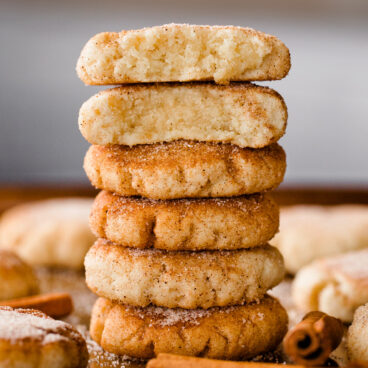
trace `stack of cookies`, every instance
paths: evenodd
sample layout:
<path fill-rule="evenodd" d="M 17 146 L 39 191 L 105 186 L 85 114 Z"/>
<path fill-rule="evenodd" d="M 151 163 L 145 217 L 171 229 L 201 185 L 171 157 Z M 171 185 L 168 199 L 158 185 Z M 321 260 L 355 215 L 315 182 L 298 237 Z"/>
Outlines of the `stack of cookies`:
<path fill-rule="evenodd" d="M 84 166 L 92 185 L 102 190 L 95 200 L 90 219 L 91 228 L 99 238 L 86 256 L 85 263 L 87 284 L 99 297 L 93 309 L 90 331 L 92 338 L 109 352 L 146 359 L 163 352 L 226 359 L 246 359 L 277 347 L 286 330 L 287 316 L 279 302 L 266 294 L 267 290 L 278 284 L 284 277 L 283 261 L 279 251 L 266 243 L 277 233 L 279 220 L 278 207 L 267 192 L 281 184 L 286 167 L 284 150 L 275 142 L 285 133 L 287 110 L 281 96 L 269 88 L 253 85 L 248 81 L 282 79 L 290 68 L 289 52 L 283 43 L 276 38 L 247 28 L 233 27 L 212 27 L 172 24 L 127 32 L 98 34 L 85 45 L 78 62 L 77 71 L 83 82 L 93 85 L 122 84 L 122 86 L 100 92 L 82 105 L 78 122 L 82 134 L 92 145 L 86 154 Z"/>

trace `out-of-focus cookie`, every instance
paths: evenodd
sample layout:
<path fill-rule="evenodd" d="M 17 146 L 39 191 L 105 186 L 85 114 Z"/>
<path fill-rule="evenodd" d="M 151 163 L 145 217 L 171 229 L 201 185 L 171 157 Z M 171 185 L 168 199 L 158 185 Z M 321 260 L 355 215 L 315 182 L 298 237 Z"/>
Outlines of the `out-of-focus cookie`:
<path fill-rule="evenodd" d="M 160 353 L 168 353 L 206 357 L 220 359 L 248 359 L 261 353 L 275 349 L 281 341 L 287 330 L 287 316 L 286 312 L 277 300 L 266 295 L 261 301 L 240 306 L 219 308 L 187 310 L 183 309 L 170 309 L 150 306 L 146 308 L 133 307 L 114 303 L 104 298 L 98 299 L 93 309 L 90 330 L 91 335 L 105 350 L 118 354 L 123 354 L 146 359 L 151 358 Z"/>
<path fill-rule="evenodd" d="M 302 267 L 318 258 L 361 249 L 368 248 L 368 206 L 357 205 L 322 206 L 308 205 L 301 205 L 281 208 L 280 217 L 280 231 L 270 243 L 278 248 L 284 256 L 286 269 L 290 273 L 294 274 Z"/>
<path fill-rule="evenodd" d="M 319 310 L 338 318 L 346 322 L 350 322 L 353 318 L 354 311 L 360 306 L 368 302 L 368 249 L 359 251 L 351 252 L 336 256 L 320 259 L 301 269 L 297 274 L 292 287 L 293 298 L 296 305 L 301 309 L 306 311 L 313 310 Z"/>
<path fill-rule="evenodd" d="M 368 304 L 359 307 L 355 312 L 352 324 L 349 328 L 347 336 L 347 346 L 348 356 L 350 361 L 368 361 Z"/>
<path fill-rule="evenodd" d="M 20 259 L 16 254 L 6 250 L 0 249 L 0 300 L 4 300 L 23 297 L 30 295 L 37 294 L 39 290 L 37 279 L 31 267 Z"/>
<path fill-rule="evenodd" d="M 276 188 L 283 180 L 286 167 L 286 156 L 282 148 L 276 144 L 260 149 L 245 149 L 233 145 L 183 141 L 148 145 L 129 146 L 91 146 L 85 157 L 84 168 L 90 180 L 95 187 L 111 191 L 123 196 L 142 196 L 155 199 L 164 199 L 210 197 L 225 197 L 256 193 Z"/>
<path fill-rule="evenodd" d="M 243 81 L 280 79 L 286 76 L 290 68 L 290 55 L 286 46 L 276 37 L 248 28 L 229 26 L 205 26 L 182 24 L 170 24 L 154 27 L 128 31 L 100 33 L 91 38 L 83 48 L 77 64 L 77 74 L 84 83 L 94 85 L 157 82 L 181 82 L 211 80 L 225 84 L 231 81 Z"/>
<path fill-rule="evenodd" d="M 143 307 L 151 304 L 171 308 L 179 307 L 189 309 L 234 305 L 257 300 L 263 297 L 267 290 L 275 286 L 283 279 L 284 273 L 283 259 L 277 249 L 267 245 L 250 249 L 227 251 L 203 251 L 199 252 L 181 251 L 166 251 L 154 249 L 137 249 L 123 247 L 99 238 L 86 255 L 85 263 L 87 284 L 92 291 L 98 295 L 121 303 Z"/>
<path fill-rule="evenodd" d="M 287 120 L 287 108 L 281 96 L 276 92 L 266 87 L 257 86 L 252 84 L 232 84 L 228 86 L 219 86 L 211 84 L 195 83 L 197 84 L 162 84 L 125 86 L 101 91 L 83 104 L 79 113 L 79 129 L 88 142 L 99 145 L 128 145 L 147 144 L 176 141 L 181 139 L 234 144 L 242 147 L 261 148 L 279 140 L 285 131 Z"/>
<path fill-rule="evenodd" d="M 122 197 L 103 190 L 96 198 L 91 212 L 90 223 L 92 230 L 97 237 L 106 238 L 123 246 L 138 248 L 153 248 L 171 250 L 198 250 L 235 249 L 248 248 L 264 244 L 274 236 L 278 229 L 279 210 L 277 205 L 270 195 L 258 194 L 231 198 L 199 199 L 182 199 L 161 201 L 132 197 Z"/>
<path fill-rule="evenodd" d="M 61 321 L 57 321 L 38 311 L 29 309 L 14 309 L 7 307 L 0 307 L 0 367 L 55 368 L 83 368 L 87 366 L 88 358 L 88 351 L 84 340 L 78 331 L 68 324 Z"/>
<path fill-rule="evenodd" d="M 3 214 L 0 221 L 0 248 L 14 251 L 24 260 L 32 265 L 63 267 L 78 269 L 82 268 L 85 254 L 95 239 L 88 225 L 89 212 L 92 205 L 92 200 L 85 198 L 61 198 L 28 203 L 19 205 L 10 209 Z"/>

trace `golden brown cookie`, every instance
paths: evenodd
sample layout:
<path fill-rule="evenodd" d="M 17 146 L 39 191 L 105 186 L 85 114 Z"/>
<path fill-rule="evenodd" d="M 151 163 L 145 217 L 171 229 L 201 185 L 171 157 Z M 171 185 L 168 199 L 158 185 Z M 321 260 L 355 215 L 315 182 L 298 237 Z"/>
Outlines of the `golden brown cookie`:
<path fill-rule="evenodd" d="M 105 350 L 95 341 L 91 337 L 86 325 L 78 325 L 78 330 L 85 339 L 89 355 L 88 368 L 146 368 L 147 361 L 143 359 L 135 358 L 130 357 L 126 355 L 119 355 L 109 352 Z"/>
<path fill-rule="evenodd" d="M 89 143 L 101 145 L 119 144 L 133 146 L 133 145 L 175 141 L 180 139 L 213 142 L 230 143 L 243 147 L 260 148 L 274 143 L 284 134 L 287 121 L 287 109 L 282 97 L 276 92 L 266 87 L 257 86 L 249 83 L 241 84 L 236 83 L 225 86 L 220 86 L 208 83 L 192 83 L 190 84 L 167 84 L 129 85 L 101 91 L 83 104 L 79 113 L 79 127 L 82 134 Z"/>
<path fill-rule="evenodd" d="M 61 321 L 57 321 L 38 311 L 29 309 L 13 309 L 9 307 L 0 307 L 0 367 L 55 368 L 83 368 L 87 366 L 88 358 L 88 353 L 85 341 L 77 330 L 70 325 Z"/>
<path fill-rule="evenodd" d="M 218 83 L 227 83 L 231 81 L 270 80 L 285 78 L 290 68 L 290 55 L 286 46 L 276 37 L 252 29 L 232 26 L 205 26 L 182 24 L 169 24 L 154 27 L 128 31 L 100 33 L 91 38 L 83 48 L 77 64 L 77 74 L 84 83 L 93 85 L 156 82 L 182 82 L 204 80 L 214 80 Z"/>
<path fill-rule="evenodd" d="M 37 294 L 39 290 L 37 279 L 31 267 L 20 259 L 16 254 L 6 250 L 0 249 L 0 300 L 14 299 L 30 295 Z"/>
<path fill-rule="evenodd" d="M 276 144 L 260 149 L 243 149 L 233 145 L 183 141 L 148 145 L 129 146 L 91 146 L 86 155 L 84 163 L 84 168 L 90 180 L 95 187 L 111 191 L 124 196 L 131 196 L 138 195 L 154 199 L 165 199 L 207 197 L 227 197 L 260 192 L 276 188 L 282 182 L 286 167 L 286 157 L 282 147 Z"/>
<path fill-rule="evenodd" d="M 281 208 L 280 219 L 280 231 L 270 243 L 277 247 L 283 255 L 285 260 L 285 265 L 288 272 L 294 274 L 302 267 L 319 258 L 356 250 L 364 248 L 368 248 L 368 206 L 364 205 L 349 205 L 327 206 L 305 205 L 298 205 L 289 207 Z"/>
<path fill-rule="evenodd" d="M 260 247 L 242 250 L 224 251 L 204 251 L 198 252 L 182 251 L 170 252 L 154 249 L 142 249 L 126 248 L 99 238 L 88 252 L 85 259 L 86 277 L 87 284 L 92 291 L 98 295 L 121 303 L 143 307 L 151 304 L 171 308 L 179 307 L 189 309 L 233 305 L 256 300 L 263 297 L 267 290 L 275 286 L 283 279 L 284 273 L 283 259 L 277 249 L 267 245 Z"/>
<path fill-rule="evenodd" d="M 352 322 L 354 312 L 359 306 L 368 302 L 368 249 L 359 251 L 351 252 L 316 260 L 303 268 L 298 272 L 294 280 L 292 293 L 295 304 L 304 311 L 319 310 L 336 317 L 346 322 Z"/>
<path fill-rule="evenodd" d="M 104 298 L 99 298 L 93 308 L 90 329 L 91 336 L 106 350 L 118 354 L 124 354 L 141 358 L 151 358 L 160 353 L 168 353 L 206 357 L 220 359 L 248 359 L 261 353 L 272 350 L 280 343 L 287 330 L 287 316 L 286 312 L 277 300 L 266 295 L 260 302 L 239 306 L 219 308 L 187 310 L 183 309 L 170 309 L 150 306 L 145 308 L 134 307 L 116 304 Z"/>
<path fill-rule="evenodd" d="M 123 246 L 138 248 L 153 248 L 171 250 L 196 250 L 235 249 L 248 248 L 264 244 L 274 236 L 278 229 L 278 206 L 269 194 L 257 194 L 249 196 L 226 198 L 159 200 L 133 197 L 122 197 L 106 191 L 101 191 L 95 199 L 90 218 L 90 227 L 97 237 L 106 238 Z"/>
<path fill-rule="evenodd" d="M 30 264 L 35 265 L 63 267 L 78 269 L 82 268 L 85 254 L 95 239 L 88 226 L 88 217 L 92 203 L 92 199 L 82 198 L 60 198 L 22 204 L 10 209 L 4 213 L 0 221 L 0 248 L 7 249 L 13 251 Z"/>

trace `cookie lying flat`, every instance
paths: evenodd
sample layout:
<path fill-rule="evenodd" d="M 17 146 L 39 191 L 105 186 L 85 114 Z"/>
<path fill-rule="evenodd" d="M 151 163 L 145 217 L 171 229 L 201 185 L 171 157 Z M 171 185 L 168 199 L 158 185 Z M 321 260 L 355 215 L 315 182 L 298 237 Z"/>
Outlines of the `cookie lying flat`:
<path fill-rule="evenodd" d="M 88 252 L 85 259 L 86 281 L 89 288 L 99 296 L 125 304 L 144 307 L 150 304 L 171 308 L 179 307 L 189 309 L 233 305 L 256 300 L 262 297 L 266 291 L 276 285 L 282 280 L 284 275 L 283 260 L 277 249 L 267 245 L 251 249 L 230 251 L 170 252 L 154 249 L 141 249 L 127 248 L 99 239 Z"/>
<path fill-rule="evenodd" d="M 304 205 L 285 208 L 281 208 L 280 219 L 280 231 L 270 243 L 279 248 L 284 257 L 287 271 L 291 273 L 295 273 L 302 267 L 308 264 L 315 259 L 328 256 L 364 248 L 368 248 L 368 206 L 360 205 L 318 206 L 308 206 Z"/>
<path fill-rule="evenodd" d="M 138 248 L 153 248 L 171 250 L 196 250 L 235 249 L 248 248 L 264 244 L 274 236 L 278 229 L 279 210 L 277 205 L 270 195 L 254 194 L 256 195 L 230 198 L 200 199 L 184 199 L 157 201 L 144 198 L 128 197 L 122 197 L 102 190 L 96 198 L 91 212 L 90 223 L 91 228 L 97 237 L 106 238 L 123 246 Z"/>
<path fill-rule="evenodd" d="M 348 331 L 347 338 L 347 344 L 348 356 L 350 361 L 368 361 L 368 304 L 365 304 L 357 309 L 354 315 L 353 321 Z"/>
<path fill-rule="evenodd" d="M 0 300 L 4 300 L 22 297 L 38 293 L 39 289 L 37 279 L 31 267 L 24 262 L 15 254 L 7 250 L 0 249 Z"/>
<path fill-rule="evenodd" d="M 68 267 L 78 269 L 83 267 L 83 262 L 85 254 L 95 239 L 88 226 L 88 217 L 93 200 L 82 198 L 62 198 L 22 204 L 10 209 L 3 214 L 0 223 L 0 248 L 7 249 L 15 252 L 24 260 L 33 265 Z"/>
<path fill-rule="evenodd" d="M 91 146 L 86 155 L 84 163 L 84 168 L 89 179 L 95 187 L 111 191 L 124 196 L 131 196 L 138 195 L 155 199 L 167 199 L 195 197 L 225 197 L 256 193 L 276 188 L 282 181 L 286 167 L 286 157 L 282 148 L 276 144 L 257 150 L 240 148 L 236 146 L 227 144 L 215 144 L 199 142 L 177 141 L 176 142 L 148 145 L 141 145 L 133 147 L 121 146 L 106 147 L 102 146 Z"/>
<path fill-rule="evenodd" d="M 183 309 L 170 309 L 150 306 L 146 308 L 140 308 L 116 304 L 104 298 L 98 299 L 93 309 L 90 330 L 91 335 L 104 349 L 117 354 L 123 354 L 146 359 L 151 358 L 160 353 L 168 353 L 206 357 L 220 359 L 248 359 L 261 353 L 272 350 L 278 346 L 287 330 L 287 314 L 278 301 L 266 295 L 259 303 L 253 303 L 241 306 L 219 308 L 187 310 Z"/>
<path fill-rule="evenodd" d="M 87 366 L 88 358 L 88 354 L 85 342 L 79 332 L 70 325 L 61 321 L 57 321 L 38 311 L 29 309 L 14 309 L 7 307 L 0 307 L 0 367 L 55 368 L 83 368 Z"/>
<path fill-rule="evenodd" d="M 219 83 L 227 83 L 231 81 L 243 81 L 280 79 L 286 76 L 290 68 L 290 55 L 286 46 L 276 37 L 248 28 L 229 26 L 203 26 L 183 24 L 170 24 L 154 27 L 128 31 L 100 33 L 91 38 L 83 48 L 77 64 L 77 74 L 84 83 L 92 85 L 135 83 L 150 82 L 179 82 L 213 80 Z"/>
<path fill-rule="evenodd" d="M 352 320 L 355 309 L 368 302 L 368 249 L 359 251 L 352 252 L 328 258 L 317 260 L 299 271 L 293 283 L 293 298 L 296 305 L 301 309 L 306 311 L 313 310 L 319 310 L 348 322 Z"/>
<path fill-rule="evenodd" d="M 275 142 L 284 134 L 287 120 L 287 111 L 285 103 L 280 95 L 271 89 L 250 84 L 232 84 L 228 86 L 221 86 L 205 83 L 195 83 L 191 84 L 165 84 L 125 86 L 102 91 L 92 97 L 82 105 L 79 114 L 79 127 L 83 136 L 92 144 L 105 145 L 113 144 L 128 145 L 145 144 L 174 141 L 180 139 L 215 142 L 230 143 L 243 147 L 260 148 Z"/>

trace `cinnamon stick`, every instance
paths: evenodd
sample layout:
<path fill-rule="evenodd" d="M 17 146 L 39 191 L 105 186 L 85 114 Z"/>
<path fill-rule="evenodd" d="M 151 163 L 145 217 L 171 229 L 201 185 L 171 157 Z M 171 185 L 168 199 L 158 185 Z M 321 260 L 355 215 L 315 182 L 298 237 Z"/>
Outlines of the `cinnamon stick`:
<path fill-rule="evenodd" d="M 342 322 L 340 320 L 321 312 L 314 311 L 309 313 L 293 328 L 286 335 L 283 342 L 284 351 L 292 362 L 303 365 L 312 366 L 322 366 L 327 360 L 331 352 L 336 349 L 342 339 L 344 331 Z"/>
<path fill-rule="evenodd" d="M 247 362 L 243 362 L 227 361 L 192 357 L 169 354 L 159 354 L 157 358 L 150 360 L 145 368 L 281 368 L 304 368 L 303 366 L 293 365 L 283 365 L 271 363 Z"/>
<path fill-rule="evenodd" d="M 346 368 L 368 368 L 368 362 L 366 361 L 353 361 L 355 362 L 350 362 L 347 366 Z"/>
<path fill-rule="evenodd" d="M 43 294 L 14 299 L 3 301 L 0 302 L 0 306 L 8 306 L 14 308 L 36 309 L 41 311 L 53 318 L 59 318 L 64 317 L 71 313 L 73 309 L 73 305 L 71 296 L 67 293 L 51 293 L 47 294 Z"/>

